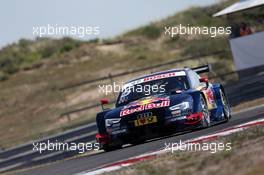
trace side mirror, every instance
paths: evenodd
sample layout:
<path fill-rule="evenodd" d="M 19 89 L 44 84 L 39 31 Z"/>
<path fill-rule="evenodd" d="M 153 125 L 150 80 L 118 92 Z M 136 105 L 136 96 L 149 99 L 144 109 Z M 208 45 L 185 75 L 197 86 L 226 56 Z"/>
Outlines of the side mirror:
<path fill-rule="evenodd" d="M 101 99 L 100 101 L 102 105 L 110 103 L 109 102 L 109 100 L 107 99 Z"/>
<path fill-rule="evenodd" d="M 105 110 L 104 106 L 105 104 L 109 104 L 109 99 L 101 99 L 100 101 L 102 109 L 103 110 Z"/>
<path fill-rule="evenodd" d="M 209 85 L 209 83 L 208 78 L 204 77 L 202 77 L 198 80 L 202 83 L 206 83 L 207 88 Z"/>

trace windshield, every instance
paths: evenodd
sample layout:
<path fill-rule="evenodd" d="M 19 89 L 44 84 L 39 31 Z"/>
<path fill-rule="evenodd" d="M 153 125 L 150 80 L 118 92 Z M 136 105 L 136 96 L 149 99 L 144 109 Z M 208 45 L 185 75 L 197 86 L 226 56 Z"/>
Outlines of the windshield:
<path fill-rule="evenodd" d="M 130 102 L 149 96 L 151 96 L 159 94 L 169 94 L 173 91 L 181 90 L 182 91 L 189 89 L 189 86 L 188 81 L 186 76 L 174 76 L 176 77 L 172 77 L 155 80 L 141 83 L 126 87 L 120 94 L 117 101 L 117 106 L 120 106 L 128 104 Z"/>

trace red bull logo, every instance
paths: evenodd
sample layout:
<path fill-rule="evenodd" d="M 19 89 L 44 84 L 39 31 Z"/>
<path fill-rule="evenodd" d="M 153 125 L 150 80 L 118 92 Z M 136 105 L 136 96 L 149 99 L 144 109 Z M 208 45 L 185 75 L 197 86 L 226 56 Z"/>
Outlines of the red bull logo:
<path fill-rule="evenodd" d="M 143 101 L 142 103 L 138 103 L 138 104 L 142 104 L 137 107 L 132 109 L 124 108 L 126 109 L 121 110 L 120 115 L 121 117 L 127 115 L 137 112 L 138 112 L 151 109 L 158 108 L 166 107 L 170 106 L 170 102 L 167 98 L 166 101 L 163 101 L 159 103 L 153 103 L 153 101 L 145 101 L 145 102 Z"/>
<path fill-rule="evenodd" d="M 150 98 L 139 101 L 137 101 L 131 104 L 125 106 L 124 109 L 131 108 L 131 107 L 140 106 L 152 103 L 159 101 L 167 101 L 170 99 L 166 97 L 164 98 Z"/>

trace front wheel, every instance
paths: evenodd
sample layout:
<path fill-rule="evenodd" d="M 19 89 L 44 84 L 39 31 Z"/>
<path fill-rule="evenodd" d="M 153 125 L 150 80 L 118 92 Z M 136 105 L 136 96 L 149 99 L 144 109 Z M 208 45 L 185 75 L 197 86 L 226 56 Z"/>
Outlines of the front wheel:
<path fill-rule="evenodd" d="M 223 107 L 223 113 L 226 120 L 226 121 L 230 121 L 229 120 L 231 117 L 231 112 L 230 107 L 225 94 L 224 93 L 222 89 L 220 89 L 220 94 Z"/>

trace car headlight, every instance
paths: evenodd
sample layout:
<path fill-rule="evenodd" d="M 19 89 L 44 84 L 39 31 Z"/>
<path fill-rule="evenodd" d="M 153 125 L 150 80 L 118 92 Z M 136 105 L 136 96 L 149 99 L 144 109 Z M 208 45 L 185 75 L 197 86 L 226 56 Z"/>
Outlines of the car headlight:
<path fill-rule="evenodd" d="M 186 110 L 190 108 L 190 106 L 189 102 L 182 102 L 182 103 L 172 106 L 169 108 L 171 111 L 178 110 Z"/>
<path fill-rule="evenodd" d="M 106 119 L 105 122 L 106 127 L 111 127 L 112 125 L 120 122 L 121 118 L 115 118 L 111 119 Z"/>

